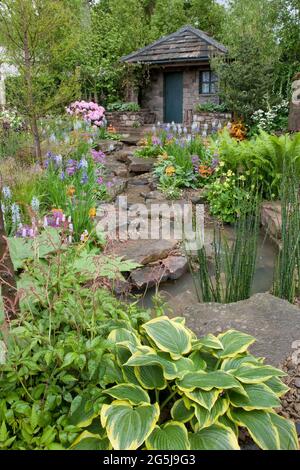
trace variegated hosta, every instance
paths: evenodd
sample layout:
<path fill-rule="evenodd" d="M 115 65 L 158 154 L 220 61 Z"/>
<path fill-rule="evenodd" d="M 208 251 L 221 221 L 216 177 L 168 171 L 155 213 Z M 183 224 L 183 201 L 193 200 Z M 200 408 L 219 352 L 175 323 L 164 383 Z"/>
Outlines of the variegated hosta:
<path fill-rule="evenodd" d="M 100 411 L 89 410 L 87 414 L 81 409 L 76 424 L 85 429 L 73 444 L 73 448 L 86 448 L 128 450 L 142 449 L 161 450 L 239 450 L 239 428 L 246 428 L 257 445 L 263 450 L 298 450 L 298 440 L 294 424 L 276 414 L 275 409 L 280 406 L 280 398 L 288 389 L 279 378 L 285 374 L 276 368 L 264 364 L 263 359 L 255 357 L 248 352 L 248 348 L 256 340 L 247 334 L 231 330 L 216 337 L 210 334 L 200 340 L 186 327 L 182 318 L 159 317 L 144 324 L 138 332 L 130 329 L 120 328 L 111 332 L 108 339 L 112 345 L 109 353 L 113 360 L 104 377 L 108 387 L 104 389 Z"/>

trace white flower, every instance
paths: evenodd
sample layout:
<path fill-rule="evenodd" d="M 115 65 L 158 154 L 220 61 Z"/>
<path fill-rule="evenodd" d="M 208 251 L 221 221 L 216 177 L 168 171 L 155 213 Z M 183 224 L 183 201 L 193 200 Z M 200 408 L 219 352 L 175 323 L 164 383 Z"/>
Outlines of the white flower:
<path fill-rule="evenodd" d="M 11 199 L 11 197 L 12 197 L 10 188 L 8 186 L 4 186 L 2 190 L 3 195 L 5 199 Z"/>

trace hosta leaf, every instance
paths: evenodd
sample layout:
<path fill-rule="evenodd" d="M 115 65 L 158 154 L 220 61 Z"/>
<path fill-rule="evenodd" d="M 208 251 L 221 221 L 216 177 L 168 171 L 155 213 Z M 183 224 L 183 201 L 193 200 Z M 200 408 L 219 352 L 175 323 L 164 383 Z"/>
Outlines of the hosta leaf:
<path fill-rule="evenodd" d="M 162 368 L 158 366 L 154 365 L 152 366 L 148 366 L 134 367 L 135 376 L 142 387 L 151 390 L 156 389 L 161 390 L 167 387 L 167 383 L 164 377 Z"/>
<path fill-rule="evenodd" d="M 208 427 L 214 424 L 218 419 L 218 418 L 226 413 L 229 407 L 229 401 L 227 397 L 220 397 L 215 403 L 211 410 L 209 411 L 201 406 L 197 404 L 193 405 L 195 409 L 195 415 L 198 421 L 199 426 L 199 430 L 203 428 Z"/>
<path fill-rule="evenodd" d="M 236 408 L 238 409 L 230 409 L 228 413 L 229 413 L 230 418 L 240 426 L 247 428 L 252 438 L 259 447 L 263 450 L 279 450 L 280 443 L 279 438 L 278 432 L 273 424 L 269 415 L 267 412 L 258 410 L 246 411 L 242 409 Z"/>
<path fill-rule="evenodd" d="M 221 342 L 223 346 L 223 350 L 215 351 L 215 355 L 220 358 L 234 357 L 236 354 L 240 354 L 246 351 L 250 345 L 255 342 L 255 338 L 247 334 L 234 330 L 230 330 L 225 333 L 219 335 L 218 338 Z"/>
<path fill-rule="evenodd" d="M 194 409 L 191 407 L 188 409 L 183 398 L 181 398 L 175 402 L 171 410 L 171 415 L 174 420 L 180 422 L 185 423 L 191 420 L 194 414 Z"/>
<path fill-rule="evenodd" d="M 146 446 L 148 450 L 189 450 L 190 446 L 187 431 L 185 427 L 182 423 L 174 421 L 175 422 L 167 422 L 163 427 L 156 426 L 151 434 L 146 441 Z"/>
<path fill-rule="evenodd" d="M 135 450 L 139 448 L 152 432 L 159 417 L 159 412 L 160 412 L 158 404 L 153 405 L 145 404 L 135 407 L 131 406 L 128 402 L 122 401 L 115 401 L 110 405 L 103 405 L 101 412 L 101 424 L 106 430 L 108 438 L 114 450 Z"/>
<path fill-rule="evenodd" d="M 247 384 L 253 384 L 263 382 L 275 376 L 280 377 L 287 375 L 280 370 L 273 367 L 272 366 L 244 364 L 237 369 L 232 371 L 232 375 L 233 375 L 240 381 Z"/>
<path fill-rule="evenodd" d="M 182 379 L 177 381 L 178 387 L 183 391 L 187 390 L 191 391 L 196 388 L 200 388 L 207 391 L 214 389 L 212 388 L 229 389 L 236 388 L 243 391 L 241 384 L 231 375 L 225 372 L 221 371 L 207 372 L 201 371 L 195 372 L 187 373 Z"/>
<path fill-rule="evenodd" d="M 138 405 L 144 403 L 150 403 L 150 399 L 148 394 L 140 387 L 136 385 L 132 384 L 120 384 L 106 390 L 102 392 L 107 394 L 114 398 L 118 400 L 127 400 L 130 404 L 134 405 Z"/>
<path fill-rule="evenodd" d="M 248 364 L 261 364 L 257 358 L 251 355 L 245 354 L 230 358 L 228 358 L 223 360 L 220 368 L 225 371 L 229 371 L 237 369 L 243 364 L 247 363 Z"/>
<path fill-rule="evenodd" d="M 110 341 L 117 344 L 121 343 L 125 343 L 127 350 L 128 349 L 133 353 L 136 349 L 137 347 L 141 345 L 140 340 L 137 335 L 136 335 L 131 331 L 124 328 L 119 328 L 110 332 L 108 339 Z"/>
<path fill-rule="evenodd" d="M 248 396 L 244 396 L 240 394 L 233 391 L 228 392 L 229 398 L 232 405 L 236 407 L 240 407 L 246 410 L 259 409 L 266 409 L 275 408 L 280 406 L 280 401 L 277 395 L 270 389 L 264 384 L 245 384 L 244 388 Z"/>
<path fill-rule="evenodd" d="M 297 434 L 296 429 L 294 423 L 274 413 L 269 413 L 270 418 L 273 424 L 277 430 L 279 437 L 280 444 L 279 449 L 282 450 L 299 450 L 299 443 Z"/>
<path fill-rule="evenodd" d="M 272 378 L 266 381 L 265 384 L 266 385 L 278 396 L 280 397 L 284 395 L 289 391 L 289 387 L 284 384 L 278 377 L 272 377 Z"/>
<path fill-rule="evenodd" d="M 203 429 L 195 433 L 189 433 L 189 437 L 191 448 L 191 450 L 240 450 L 240 448 L 236 437 L 232 430 L 218 424 L 215 424 L 208 428 Z"/>
<path fill-rule="evenodd" d="M 234 433 L 238 438 L 239 432 L 238 427 L 236 423 L 235 423 L 229 418 L 227 414 L 226 414 L 219 417 L 218 422 L 227 428 L 230 428 Z"/>
<path fill-rule="evenodd" d="M 109 440 L 106 438 L 102 438 L 102 439 L 98 436 L 87 431 L 84 431 L 83 433 L 79 435 L 72 445 L 71 448 L 73 450 L 107 450 L 111 448 Z"/>
<path fill-rule="evenodd" d="M 221 350 L 223 349 L 223 345 L 219 339 L 213 335 L 212 334 L 208 334 L 208 335 L 195 341 L 193 341 L 193 350 L 197 349 L 201 349 L 204 347 L 208 349 L 212 349 Z"/>
<path fill-rule="evenodd" d="M 189 358 L 193 363 L 193 370 L 197 371 L 202 370 L 206 370 L 207 366 L 205 360 L 204 360 L 200 351 L 195 351 L 191 354 L 190 354 Z"/>
<path fill-rule="evenodd" d="M 153 366 L 151 365 L 159 366 L 163 369 L 164 375 L 166 379 L 171 380 L 176 378 L 178 374 L 176 367 L 174 362 L 167 359 L 158 353 L 158 355 L 154 349 L 146 346 L 138 348 L 136 352 L 129 358 L 125 365 L 128 366 Z"/>
<path fill-rule="evenodd" d="M 195 391 L 185 391 L 185 396 L 189 398 L 193 401 L 199 404 L 208 410 L 211 410 L 218 398 L 220 393 L 220 390 L 214 389 L 210 391 L 206 391 L 198 389 L 193 390 Z"/>
<path fill-rule="evenodd" d="M 181 323 L 175 322 L 165 316 L 151 320 L 142 326 L 148 335 L 158 348 L 165 352 L 169 352 L 174 359 L 178 359 L 191 351 L 191 345 L 192 335 Z"/>

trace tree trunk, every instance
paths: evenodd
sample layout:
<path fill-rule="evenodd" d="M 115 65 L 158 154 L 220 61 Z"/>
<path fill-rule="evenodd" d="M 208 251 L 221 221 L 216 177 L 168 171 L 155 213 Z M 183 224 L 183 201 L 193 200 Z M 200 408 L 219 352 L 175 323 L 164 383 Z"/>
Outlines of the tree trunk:
<path fill-rule="evenodd" d="M 43 163 L 38 125 L 36 113 L 33 93 L 32 74 L 32 68 L 30 56 L 29 43 L 28 32 L 25 27 L 24 36 L 24 56 L 25 72 L 25 76 L 27 87 L 27 92 L 28 114 L 29 112 L 31 131 L 33 136 L 34 142 L 35 151 L 36 159 L 42 165 Z"/>
<path fill-rule="evenodd" d="M 17 290 L 17 286 L 15 277 L 13 264 L 10 256 L 8 244 L 5 231 L 3 215 L 1 205 L 0 206 L 0 280 L 1 292 L 3 300 L 4 307 L 4 311 L 7 322 L 17 317 L 19 310 L 19 299 Z"/>

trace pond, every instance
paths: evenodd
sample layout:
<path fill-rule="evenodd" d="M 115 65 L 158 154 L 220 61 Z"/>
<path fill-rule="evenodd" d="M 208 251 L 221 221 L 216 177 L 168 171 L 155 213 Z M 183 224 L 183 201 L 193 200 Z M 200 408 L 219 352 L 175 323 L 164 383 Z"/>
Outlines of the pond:
<path fill-rule="evenodd" d="M 263 231 L 260 232 L 258 244 L 258 252 L 256 270 L 253 283 L 252 294 L 268 292 L 272 286 L 274 270 L 278 249 L 275 243 L 267 237 Z M 175 315 L 181 315 L 184 309 L 188 306 L 199 302 L 198 300 L 192 274 L 188 272 L 176 281 L 169 281 L 164 283 L 159 286 L 158 291 Z M 153 297 L 156 292 L 156 287 L 147 290 L 142 296 L 138 304 L 146 308 L 153 308 Z M 225 230 L 230 240 L 233 236 L 233 229 L 227 226 Z"/>

